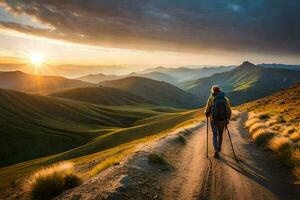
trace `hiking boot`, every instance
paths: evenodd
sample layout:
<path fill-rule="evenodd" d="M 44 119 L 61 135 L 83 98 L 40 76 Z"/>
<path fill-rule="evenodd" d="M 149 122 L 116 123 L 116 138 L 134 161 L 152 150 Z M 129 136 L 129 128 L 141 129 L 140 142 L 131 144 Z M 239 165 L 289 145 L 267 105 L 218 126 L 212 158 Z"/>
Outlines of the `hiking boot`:
<path fill-rule="evenodd" d="M 219 156 L 218 152 L 215 152 L 214 154 L 214 158 L 219 158 Z"/>

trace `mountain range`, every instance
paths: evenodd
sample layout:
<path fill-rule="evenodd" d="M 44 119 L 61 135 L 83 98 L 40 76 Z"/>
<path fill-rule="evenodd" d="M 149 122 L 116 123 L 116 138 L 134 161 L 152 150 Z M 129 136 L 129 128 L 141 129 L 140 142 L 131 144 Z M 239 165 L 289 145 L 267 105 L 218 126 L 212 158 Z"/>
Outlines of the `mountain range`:
<path fill-rule="evenodd" d="M 197 80 L 184 82 L 181 85 L 181 89 L 182 88 L 198 97 L 200 102 L 204 105 L 207 99 L 210 94 L 209 91 L 212 85 L 217 84 L 221 86 L 223 90 L 231 100 L 234 105 L 240 104 L 266 96 L 271 94 L 275 92 L 288 87 L 300 81 L 300 71 L 296 70 L 279 69 L 269 68 L 265 68 L 257 66 L 249 62 L 245 62 L 236 68 L 228 72 L 218 73 L 206 78 L 202 78 Z"/>
<path fill-rule="evenodd" d="M 94 86 L 93 85 L 92 83 L 84 82 L 79 80 L 75 80 L 57 76 L 53 76 L 37 75 L 30 74 L 19 71 L 11 71 L 7 72 L 0 72 L 0 88 L 10 89 L 15 90 L 27 92 L 37 92 L 54 90 L 61 89 L 80 87 Z"/>
<path fill-rule="evenodd" d="M 213 74 L 228 71 L 234 68 L 233 66 L 221 67 L 215 67 L 193 68 L 186 68 L 188 67 L 171 68 L 163 67 L 159 66 L 161 67 L 152 68 L 144 70 L 139 72 L 135 72 L 125 75 L 120 76 L 114 75 L 105 75 L 101 73 L 99 74 L 91 74 L 77 78 L 79 80 L 80 80 L 93 83 L 98 83 L 102 81 L 110 80 L 114 80 L 133 76 L 140 77 L 149 78 L 154 80 L 163 81 L 176 85 L 178 85 L 180 82 L 185 81 L 197 79 L 210 76 Z"/>
<path fill-rule="evenodd" d="M 177 87 L 166 82 L 153 80 L 151 79 L 140 77 L 127 77 L 121 79 L 109 81 L 100 82 L 100 85 L 107 87 L 110 87 L 122 90 L 150 100 L 151 101 L 158 105 L 164 106 L 168 106 L 182 108 L 194 108 L 199 106 L 199 102 L 197 98 L 193 95 Z"/>

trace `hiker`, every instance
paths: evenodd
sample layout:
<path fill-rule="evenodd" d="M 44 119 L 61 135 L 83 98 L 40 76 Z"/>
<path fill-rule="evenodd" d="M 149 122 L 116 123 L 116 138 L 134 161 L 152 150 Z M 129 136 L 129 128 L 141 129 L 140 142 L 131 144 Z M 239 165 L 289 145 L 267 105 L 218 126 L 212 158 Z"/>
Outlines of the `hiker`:
<path fill-rule="evenodd" d="M 222 141 L 223 137 L 223 132 L 225 128 L 229 122 L 231 115 L 230 101 L 229 100 L 225 95 L 225 93 L 221 91 L 221 88 L 217 85 L 213 85 L 211 89 L 211 94 L 207 102 L 207 104 L 205 110 L 205 114 L 208 119 L 208 117 L 210 118 L 210 122 L 213 134 L 213 144 L 215 153 L 214 154 L 214 158 L 218 158 L 219 157 L 219 153 L 221 150 Z"/>

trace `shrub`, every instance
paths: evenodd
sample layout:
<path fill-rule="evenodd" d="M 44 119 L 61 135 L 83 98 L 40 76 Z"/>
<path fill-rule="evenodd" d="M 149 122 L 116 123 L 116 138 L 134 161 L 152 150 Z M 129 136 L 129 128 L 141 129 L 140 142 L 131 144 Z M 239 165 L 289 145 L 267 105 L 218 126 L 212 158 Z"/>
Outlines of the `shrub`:
<path fill-rule="evenodd" d="M 248 128 L 252 126 L 254 124 L 259 122 L 261 121 L 257 118 L 254 118 L 247 120 L 245 124 L 245 127 Z"/>
<path fill-rule="evenodd" d="M 166 160 L 160 155 L 152 153 L 153 154 L 149 154 L 149 157 L 148 155 L 149 162 L 156 164 L 167 164 Z"/>
<path fill-rule="evenodd" d="M 184 136 L 180 135 L 178 135 L 177 139 L 180 143 L 185 144 L 186 144 L 186 138 Z"/>
<path fill-rule="evenodd" d="M 290 139 L 294 142 L 296 142 L 300 140 L 300 132 L 296 132 L 290 135 Z"/>
<path fill-rule="evenodd" d="M 276 132 L 270 129 L 264 128 L 257 130 L 252 136 L 252 137 L 256 143 L 260 145 L 265 144 L 274 136 L 277 134 Z"/>
<path fill-rule="evenodd" d="M 256 131 L 257 131 L 261 129 L 265 129 L 268 127 L 264 124 L 266 123 L 258 122 L 254 124 L 249 128 L 249 131 L 252 136 Z"/>
<path fill-rule="evenodd" d="M 260 120 L 265 120 L 269 119 L 269 114 L 265 113 L 264 114 L 260 114 L 259 117 Z"/>
<path fill-rule="evenodd" d="M 149 154 L 148 158 L 149 162 L 154 164 L 158 165 L 160 170 L 163 171 L 169 171 L 173 168 L 169 163 L 168 161 L 164 159 L 161 155 L 155 154 Z"/>
<path fill-rule="evenodd" d="M 283 134 L 286 135 L 288 135 L 294 133 L 296 130 L 297 129 L 293 126 L 289 126 L 287 127 L 283 130 Z"/>
<path fill-rule="evenodd" d="M 51 199 L 61 193 L 65 190 L 76 187 L 81 183 L 81 179 L 74 173 L 73 164 L 68 162 L 61 162 L 63 163 L 58 163 L 42 169 L 36 172 L 30 176 L 28 181 L 26 181 L 25 185 L 25 189 L 30 192 L 32 199 L 37 200 L 46 200 Z"/>
<path fill-rule="evenodd" d="M 291 147 L 291 144 L 289 139 L 285 137 L 275 137 L 271 139 L 268 145 L 268 146 L 272 151 L 277 152 L 284 151 L 286 149 Z"/>

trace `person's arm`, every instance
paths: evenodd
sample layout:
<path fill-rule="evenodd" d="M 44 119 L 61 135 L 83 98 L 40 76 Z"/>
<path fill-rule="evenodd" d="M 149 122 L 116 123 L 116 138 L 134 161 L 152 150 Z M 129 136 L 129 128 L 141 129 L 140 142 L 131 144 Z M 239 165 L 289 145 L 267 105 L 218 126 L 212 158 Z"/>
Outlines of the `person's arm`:
<path fill-rule="evenodd" d="M 211 97 L 209 97 L 207 101 L 206 107 L 205 110 L 205 114 L 207 118 L 210 114 L 211 112 Z"/>
<path fill-rule="evenodd" d="M 231 113 L 232 115 L 231 106 L 230 100 L 226 97 L 227 104 L 225 105 L 227 105 L 226 108 L 228 118 L 228 122 L 231 118 Z"/>

